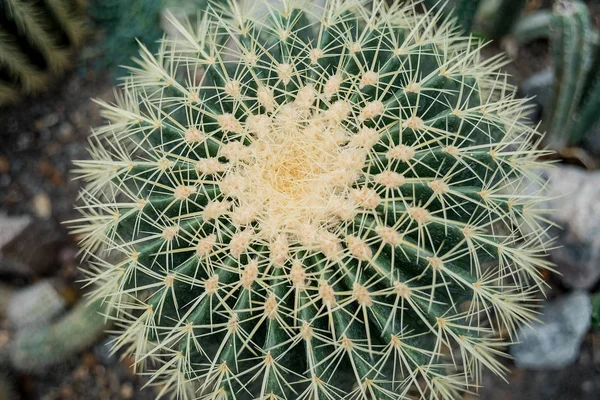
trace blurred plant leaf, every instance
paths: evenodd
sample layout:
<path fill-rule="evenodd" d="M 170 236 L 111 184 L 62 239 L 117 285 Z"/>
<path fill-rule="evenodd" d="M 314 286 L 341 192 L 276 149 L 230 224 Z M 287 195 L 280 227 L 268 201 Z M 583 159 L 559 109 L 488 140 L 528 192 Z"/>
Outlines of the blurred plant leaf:
<path fill-rule="evenodd" d="M 600 328 L 600 293 L 597 294 L 593 296 L 592 297 L 592 326 L 595 328 Z"/>

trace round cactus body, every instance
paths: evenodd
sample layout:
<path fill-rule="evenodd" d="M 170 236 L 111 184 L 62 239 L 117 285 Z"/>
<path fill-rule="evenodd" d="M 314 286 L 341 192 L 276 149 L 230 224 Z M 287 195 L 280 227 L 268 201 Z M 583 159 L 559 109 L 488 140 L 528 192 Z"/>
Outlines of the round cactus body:
<path fill-rule="evenodd" d="M 482 60 L 479 42 L 458 36 L 452 22 L 441 22 L 437 16 L 416 14 L 413 5 L 355 1 L 329 1 L 321 8 L 311 3 L 286 1 L 276 5 L 265 2 L 246 9 L 234 2 L 207 12 L 194 23 L 178 24 L 180 38 L 165 40 L 157 56 L 142 49 L 140 61 L 112 104 L 103 103 L 108 124 L 95 132 L 91 145 L 92 160 L 77 162 L 86 186 L 81 194 L 83 215 L 75 227 L 91 257 L 90 281 L 95 283 L 95 297 L 105 299 L 121 332 L 114 345 L 130 353 L 151 382 L 177 398 L 224 399 L 357 399 L 454 398 L 462 391 L 477 388 L 483 366 L 501 375 L 505 367 L 495 358 L 512 338 L 517 326 L 534 318 L 535 293 L 544 285 L 538 269 L 548 267 L 542 257 L 547 240 L 537 205 L 538 134 L 524 122 L 528 110 L 498 70 L 504 63 L 500 58 Z"/>

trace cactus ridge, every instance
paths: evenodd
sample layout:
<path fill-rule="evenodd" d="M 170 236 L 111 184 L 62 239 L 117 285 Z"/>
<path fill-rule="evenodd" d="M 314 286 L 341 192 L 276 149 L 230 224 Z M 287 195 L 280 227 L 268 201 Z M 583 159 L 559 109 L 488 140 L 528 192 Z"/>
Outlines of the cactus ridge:
<path fill-rule="evenodd" d="M 4 0 L 0 5 L 0 104 L 12 102 L 18 98 L 19 91 L 28 94 L 39 92 L 47 86 L 51 77 L 62 72 L 70 66 L 72 48 L 77 47 L 84 38 L 85 22 L 79 11 L 80 6 L 71 0 L 45 0 L 41 1 L 15 0 Z"/>
<path fill-rule="evenodd" d="M 142 48 L 138 62 L 112 103 L 101 102 L 108 124 L 96 130 L 90 142 L 91 160 L 75 163 L 85 187 L 81 193 L 81 217 L 72 224 L 90 258 L 89 280 L 96 298 L 107 302 L 120 333 L 113 345 L 134 356 L 137 368 L 172 397 L 210 399 L 344 399 L 457 398 L 459 391 L 476 389 L 483 367 L 503 375 L 505 367 L 496 359 L 519 325 L 534 319 L 535 294 L 545 286 L 539 270 L 550 266 L 542 259 L 550 239 L 545 235 L 543 214 L 535 207 L 544 197 L 536 188 L 540 135 L 527 122 L 528 109 L 500 71 L 504 58 L 481 59 L 481 43 L 458 34 L 454 24 L 433 13 L 418 15 L 413 4 L 353 1 L 327 1 L 322 9 L 310 2 L 284 1 L 276 7 L 266 0 L 246 9 L 233 1 L 222 7 L 213 6 L 194 23 L 174 22 L 182 37 L 163 41 L 156 56 Z"/>

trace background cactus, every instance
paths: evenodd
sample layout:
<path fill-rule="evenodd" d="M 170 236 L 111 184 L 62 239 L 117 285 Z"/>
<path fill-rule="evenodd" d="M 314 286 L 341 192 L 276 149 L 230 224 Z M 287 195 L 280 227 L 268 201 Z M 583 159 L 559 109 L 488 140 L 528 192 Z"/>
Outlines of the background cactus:
<path fill-rule="evenodd" d="M 106 318 L 102 313 L 105 309 L 99 300 L 90 304 L 82 301 L 58 320 L 53 323 L 27 327 L 18 331 L 10 348 L 10 358 L 13 367 L 21 371 L 39 371 L 66 360 L 90 346 L 102 335 L 107 327 Z"/>
<path fill-rule="evenodd" d="M 94 59 L 98 67 L 106 67 L 111 69 L 111 73 L 115 78 L 121 76 L 126 70 L 120 67 L 133 64 L 132 59 L 138 53 L 139 41 L 153 51 L 157 49 L 159 40 L 163 34 L 160 24 L 160 13 L 164 6 L 165 0 L 91 0 L 89 9 L 92 17 L 95 21 L 98 28 L 104 32 L 104 40 L 99 44 L 101 56 Z"/>
<path fill-rule="evenodd" d="M 109 123 L 96 130 L 91 141 L 91 160 L 76 162 L 86 188 L 81 192 L 82 218 L 72 223 L 94 266 L 89 279 L 95 286 L 94 297 L 108 304 L 121 331 L 114 346 L 131 354 L 150 382 L 179 398 L 224 399 L 345 399 L 456 398 L 461 390 L 475 390 L 484 367 L 502 375 L 504 368 L 495 357 L 513 337 L 516 327 L 534 318 L 535 293 L 544 285 L 538 268 L 548 268 L 543 258 L 547 241 L 536 204 L 543 198 L 529 184 L 537 180 L 539 134 L 527 122 L 527 108 L 501 71 L 503 58 L 482 59 L 478 41 L 459 36 L 452 22 L 442 22 L 439 15 L 416 15 L 414 4 L 329 0 L 322 9 L 311 3 L 286 1 L 277 5 L 265 2 L 246 9 L 234 2 L 206 13 L 195 25 L 175 23 L 183 38 L 164 42 L 155 56 L 142 47 L 139 65 L 122 85 L 116 103 L 101 103 Z"/>
<path fill-rule="evenodd" d="M 441 10 L 445 13 L 455 18 L 459 26 L 463 28 L 465 32 L 470 32 L 473 26 L 476 14 L 482 0 L 452 0 L 448 1 L 430 0 L 424 0 L 424 3 L 429 10 Z"/>
<path fill-rule="evenodd" d="M 166 9 L 174 9 L 184 13 L 188 12 L 192 15 L 196 15 L 197 10 L 204 10 L 207 6 L 209 0 L 91 0 L 89 9 L 98 29 L 103 31 L 104 37 L 96 54 L 90 54 L 90 58 L 97 67 L 109 69 L 114 79 L 127 74 L 127 69 L 121 67 L 135 65 L 133 60 L 138 53 L 140 41 L 152 52 L 158 51 L 159 41 L 164 34 L 161 17 Z"/>
<path fill-rule="evenodd" d="M 548 133 L 549 147 L 561 149 L 568 142 L 572 133 L 568 131 L 570 124 L 578 109 L 584 90 L 590 66 L 590 44 L 587 37 L 590 31 L 590 18 L 589 11 L 586 5 L 576 0 L 566 0 L 556 2 L 551 22 L 550 31 L 555 75 L 553 91 L 548 110 L 545 126 Z"/>
<path fill-rule="evenodd" d="M 597 108 L 600 101 L 600 36 L 591 24 L 588 6 L 581 0 L 555 0 L 552 5 L 552 10 L 544 9 L 522 16 L 526 4 L 525 0 L 489 0 L 480 3 L 477 18 L 463 8 L 445 7 L 445 12 L 454 15 L 467 32 L 476 24 L 475 31 L 494 39 L 505 39 L 504 43 L 511 54 L 520 46 L 539 39 L 549 39 L 552 52 L 553 72 L 543 71 L 533 76 L 522 86 L 535 87 L 541 83 L 545 88 L 545 82 L 549 80 L 553 81 L 552 93 L 544 105 L 544 124 L 540 127 L 548 133 L 545 145 L 555 150 L 561 150 L 568 146 L 580 145 L 591 132 L 600 119 Z"/>
<path fill-rule="evenodd" d="M 510 33 L 517 22 L 526 5 L 527 0 L 499 0 L 494 8 L 492 13 L 490 13 L 490 20 L 488 32 L 491 37 L 495 39 L 501 38 Z"/>
<path fill-rule="evenodd" d="M 16 100 L 20 92 L 35 93 L 46 87 L 51 77 L 62 72 L 69 67 L 72 48 L 80 45 L 84 35 L 84 19 L 80 12 L 81 2 L 73 0 L 41 0 L 37 1 L 19 0 L 3 0 L 0 4 L 0 105 Z"/>

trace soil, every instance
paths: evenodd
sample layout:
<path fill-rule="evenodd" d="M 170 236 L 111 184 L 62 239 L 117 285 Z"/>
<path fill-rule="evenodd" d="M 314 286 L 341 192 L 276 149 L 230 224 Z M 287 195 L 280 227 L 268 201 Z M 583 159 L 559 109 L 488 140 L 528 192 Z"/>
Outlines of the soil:
<path fill-rule="evenodd" d="M 89 99 L 96 98 L 110 100 L 112 96 L 112 85 L 107 74 L 90 71 L 77 71 L 62 79 L 45 95 L 27 98 L 17 105 L 0 110 L 0 211 L 12 215 L 31 214 L 61 223 L 79 215 L 73 210 L 80 184 L 74 177 L 72 160 L 87 158 L 86 145 L 92 127 L 101 125 L 99 106 Z M 54 400 L 85 399 L 89 400 L 128 399 L 144 400 L 154 398 L 157 392 L 152 388 L 141 390 L 146 380 L 137 376 L 131 368 L 132 360 L 109 354 L 109 336 L 69 361 L 44 372 L 30 373 L 10 372 L 9 376 L 14 381 L 18 394 L 16 398 Z M 600 332 L 593 332 L 587 335 L 577 364 L 563 370 L 539 372 L 517 369 L 509 359 L 505 362 L 510 371 L 506 378 L 510 384 L 491 374 L 485 373 L 480 398 L 484 400 L 540 400 L 597 399 L 600 392 Z M 515 84 L 549 66 L 548 44 L 542 40 L 519 49 L 514 60 L 506 68 Z M 76 245 L 71 238 L 70 243 L 64 250 L 60 265 L 46 274 L 60 279 L 80 297 L 82 291 L 76 282 L 82 278 L 75 259 Z M 485 51 L 486 56 L 496 54 L 502 50 L 498 44 L 491 44 Z M 0 326 L 0 339 L 10 335 L 3 322 Z M 600 4 L 591 1 L 595 15 L 600 15 Z M 476 398 L 471 395 L 465 395 L 465 399 Z M 29 281 L 22 281 L 17 284 L 26 285 Z M 42 278 L 34 275 L 31 280 Z"/>

